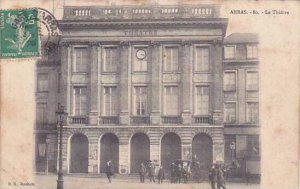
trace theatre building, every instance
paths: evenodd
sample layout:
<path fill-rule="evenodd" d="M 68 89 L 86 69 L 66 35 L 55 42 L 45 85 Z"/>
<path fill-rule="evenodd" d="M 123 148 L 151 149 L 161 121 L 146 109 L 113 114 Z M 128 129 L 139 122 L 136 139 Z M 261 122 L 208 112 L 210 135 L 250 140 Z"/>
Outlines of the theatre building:
<path fill-rule="evenodd" d="M 68 115 L 63 127 L 63 169 L 65 173 L 81 173 L 98 174 L 104 172 L 106 162 L 111 159 L 117 173 L 124 174 L 138 173 L 141 162 L 150 160 L 163 165 L 168 173 L 171 162 L 176 159 L 197 160 L 206 174 L 211 163 L 226 161 L 226 140 L 239 142 L 239 133 L 231 132 L 237 125 L 224 126 L 224 109 L 227 113 L 227 93 L 223 94 L 223 74 L 227 79 L 227 70 L 223 70 L 225 62 L 229 72 L 237 73 L 236 68 L 232 68 L 223 58 L 223 44 L 226 33 L 228 19 L 219 17 L 220 7 L 215 5 L 178 5 L 174 6 L 144 5 L 146 6 L 72 7 L 64 7 L 63 19 L 58 22 L 63 34 L 60 48 L 55 55 L 37 63 L 37 108 L 36 143 L 37 171 L 55 170 L 57 163 L 58 138 L 60 134 L 57 129 L 55 114 L 58 103 L 64 105 Z M 252 73 L 248 68 L 249 62 L 244 62 L 243 74 Z M 251 101 L 247 102 L 247 107 L 252 107 Z M 237 104 L 239 98 L 235 96 Z M 240 117 L 241 121 L 247 117 Z"/>

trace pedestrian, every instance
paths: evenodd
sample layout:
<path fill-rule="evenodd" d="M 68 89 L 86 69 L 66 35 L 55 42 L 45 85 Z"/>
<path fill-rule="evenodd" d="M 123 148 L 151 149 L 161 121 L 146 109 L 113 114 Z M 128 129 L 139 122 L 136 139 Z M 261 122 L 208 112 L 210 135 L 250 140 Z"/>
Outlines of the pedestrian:
<path fill-rule="evenodd" d="M 245 175 L 246 179 L 246 182 L 248 186 L 250 182 L 249 183 L 250 179 L 250 176 L 251 174 L 247 168 L 246 171 Z"/>
<path fill-rule="evenodd" d="M 215 189 L 215 185 L 217 181 L 217 171 L 215 166 L 213 164 L 209 173 L 209 180 L 211 184 L 211 188 L 214 189 Z"/>
<path fill-rule="evenodd" d="M 171 178 L 171 183 L 175 183 L 176 178 L 175 180 L 176 170 L 176 166 L 174 162 L 171 164 L 170 170 L 171 176 L 170 180 Z"/>
<path fill-rule="evenodd" d="M 144 179 L 146 171 L 146 165 L 145 167 L 144 163 L 141 163 L 139 172 L 140 178 L 140 182 L 143 183 L 144 183 Z"/>
<path fill-rule="evenodd" d="M 164 182 L 163 181 L 165 177 L 164 171 L 163 168 L 162 164 L 159 168 L 158 173 L 158 182 L 159 184 Z"/>
<path fill-rule="evenodd" d="M 111 178 L 113 175 L 114 174 L 113 165 L 110 159 L 106 164 L 106 173 L 109 183 L 111 183 Z"/>
<path fill-rule="evenodd" d="M 151 162 L 153 161 L 150 161 L 149 166 L 149 174 L 150 182 L 154 182 L 155 184 L 155 165 Z"/>
<path fill-rule="evenodd" d="M 226 189 L 225 184 L 224 173 L 222 169 L 220 168 L 222 167 L 218 167 L 217 172 L 217 188 L 219 189 L 221 188 Z"/>
<path fill-rule="evenodd" d="M 181 164 L 178 164 L 176 178 L 177 176 L 177 183 L 181 184 L 179 183 L 181 183 L 182 172 L 182 168 Z"/>

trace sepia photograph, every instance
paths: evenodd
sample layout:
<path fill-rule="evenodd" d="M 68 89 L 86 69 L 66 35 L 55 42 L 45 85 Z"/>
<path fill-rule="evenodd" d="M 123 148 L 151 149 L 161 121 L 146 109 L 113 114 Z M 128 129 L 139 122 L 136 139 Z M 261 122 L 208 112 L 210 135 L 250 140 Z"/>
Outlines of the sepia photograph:
<path fill-rule="evenodd" d="M 110 0 L 102 1 L 63 0 L 33 1 L 26 2 L 18 1 L 0 3 L 1 123 L 1 188 L 59 189 L 140 188 L 255 189 L 284 188 L 295 189 L 299 187 L 299 93 L 299 27 L 300 4 L 296 2 L 265 2 L 247 1 L 243 4 L 230 1 L 126 1 Z M 294 28 L 290 28 L 290 33 L 283 34 L 287 24 L 294 24 Z M 271 67 L 277 60 L 283 67 Z M 20 115 L 13 118 L 12 114 L 19 111 Z M 292 124 L 283 127 L 282 121 Z M 294 69 L 288 66 L 287 61 L 294 65 Z M 287 107 L 280 105 L 286 99 Z M 285 179 L 278 185 L 278 178 Z M 271 78 L 281 77 L 279 82 Z M 294 80 L 294 84 L 283 82 Z M 279 88 L 283 96 L 276 92 Z"/>

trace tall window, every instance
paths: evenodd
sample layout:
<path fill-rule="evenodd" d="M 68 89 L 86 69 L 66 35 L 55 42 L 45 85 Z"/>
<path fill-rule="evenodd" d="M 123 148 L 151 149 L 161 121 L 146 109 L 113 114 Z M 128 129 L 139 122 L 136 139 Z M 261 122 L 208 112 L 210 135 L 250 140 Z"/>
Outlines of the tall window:
<path fill-rule="evenodd" d="M 209 87 L 207 86 L 197 86 L 196 89 L 196 100 L 195 114 L 198 115 L 208 115 L 209 113 Z"/>
<path fill-rule="evenodd" d="M 209 69 L 209 48 L 207 47 L 197 47 L 196 50 L 196 58 L 195 71 L 208 71 Z"/>
<path fill-rule="evenodd" d="M 225 58 L 226 59 L 231 59 L 235 58 L 235 46 L 225 46 L 224 50 L 225 52 L 224 51 L 225 55 L 224 54 Z"/>
<path fill-rule="evenodd" d="M 109 48 L 105 48 L 104 53 L 104 71 L 107 72 L 115 72 L 117 68 L 117 66 L 118 54 L 117 54 L 118 52 L 116 47 L 107 47 Z"/>
<path fill-rule="evenodd" d="M 86 48 L 75 48 L 75 60 L 73 62 L 73 71 L 76 72 L 87 72 L 88 57 L 88 49 Z"/>
<path fill-rule="evenodd" d="M 227 123 L 232 123 L 236 122 L 236 103 L 225 103 L 224 107 L 225 111 L 224 109 L 225 114 L 224 116 L 226 124 Z"/>
<path fill-rule="evenodd" d="M 48 74 L 38 74 L 37 77 L 37 92 L 44 92 L 48 91 Z"/>
<path fill-rule="evenodd" d="M 246 81 L 247 84 L 246 89 L 249 90 L 258 90 L 258 72 L 247 72 Z"/>
<path fill-rule="evenodd" d="M 247 45 L 247 58 L 251 59 L 252 58 L 257 58 L 258 56 L 258 52 L 257 45 Z"/>
<path fill-rule="evenodd" d="M 47 103 L 37 103 L 36 112 L 36 120 L 37 124 L 43 124 L 47 123 Z"/>
<path fill-rule="evenodd" d="M 260 151 L 259 136 L 255 135 L 249 135 L 247 138 L 247 155 L 252 157 L 259 156 L 260 156 Z"/>
<path fill-rule="evenodd" d="M 147 48 L 139 48 L 135 49 L 135 55 L 133 69 L 135 71 L 147 71 L 147 56 L 148 56 L 147 52 Z"/>
<path fill-rule="evenodd" d="M 145 115 L 147 110 L 147 87 L 134 87 L 134 96 L 133 103 L 134 101 L 133 108 L 134 115 Z"/>
<path fill-rule="evenodd" d="M 179 114 L 178 109 L 178 87 L 176 86 L 168 86 L 164 88 L 164 114 L 167 115 L 177 115 Z"/>
<path fill-rule="evenodd" d="M 109 87 L 104 87 L 104 107 L 103 111 L 104 115 L 109 116 L 116 116 L 117 114 L 117 90 L 116 86 L 107 86 Z"/>
<path fill-rule="evenodd" d="M 74 95 L 73 102 L 73 114 L 77 116 L 84 115 L 86 115 L 87 111 L 87 97 L 86 93 L 87 91 L 86 87 L 74 87 L 73 92 L 73 97 Z"/>
<path fill-rule="evenodd" d="M 177 71 L 179 70 L 178 63 L 178 56 L 179 50 L 178 52 L 178 47 L 165 47 L 164 64 L 164 71 Z"/>
<path fill-rule="evenodd" d="M 257 102 L 248 102 L 247 105 L 247 122 L 250 123 L 258 123 L 259 121 L 259 106 Z"/>
<path fill-rule="evenodd" d="M 235 91 L 236 89 L 236 73 L 234 72 L 225 72 L 224 75 L 224 90 L 227 91 Z"/>

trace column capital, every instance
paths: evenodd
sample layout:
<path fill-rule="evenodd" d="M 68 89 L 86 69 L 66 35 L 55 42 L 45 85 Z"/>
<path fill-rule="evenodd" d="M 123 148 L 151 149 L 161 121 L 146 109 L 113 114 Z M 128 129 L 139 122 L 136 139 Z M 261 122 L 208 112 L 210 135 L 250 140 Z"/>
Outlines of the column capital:
<path fill-rule="evenodd" d="M 149 45 L 153 47 L 161 45 L 161 42 L 157 41 L 150 41 L 150 44 Z"/>
<path fill-rule="evenodd" d="M 128 41 L 120 41 L 120 46 L 123 48 L 125 48 L 129 46 L 130 44 L 130 42 Z"/>
<path fill-rule="evenodd" d="M 182 40 L 181 43 L 182 46 L 191 46 L 192 45 L 192 41 L 186 40 Z"/>

